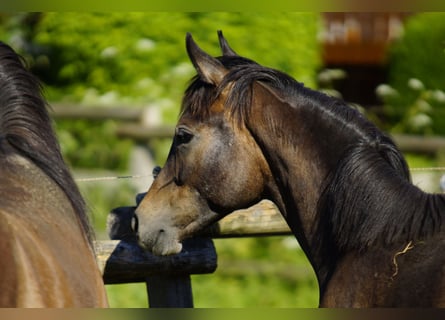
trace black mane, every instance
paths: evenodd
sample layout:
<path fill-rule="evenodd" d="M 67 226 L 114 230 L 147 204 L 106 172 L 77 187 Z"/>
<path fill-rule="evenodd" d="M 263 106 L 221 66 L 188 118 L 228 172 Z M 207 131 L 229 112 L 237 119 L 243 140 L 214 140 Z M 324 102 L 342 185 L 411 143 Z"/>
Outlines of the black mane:
<path fill-rule="evenodd" d="M 229 71 L 218 87 L 207 84 L 195 77 L 187 90 L 183 100 L 182 113 L 189 112 L 195 116 L 204 118 L 209 114 L 209 107 L 229 83 L 233 85 L 225 105 L 240 122 L 248 116 L 252 100 L 253 83 L 257 81 L 265 83 L 278 93 L 292 106 L 299 106 L 313 109 L 313 116 L 335 123 L 334 130 L 344 130 L 347 134 L 357 137 L 352 144 L 348 145 L 336 165 L 327 176 L 320 194 L 318 209 L 318 222 L 313 231 L 317 234 L 323 234 L 329 245 L 319 243 L 332 250 L 329 255 L 350 250 L 363 250 L 378 243 L 391 244 L 425 238 L 432 235 L 442 228 L 442 213 L 439 211 L 445 207 L 445 196 L 426 194 L 411 184 L 408 166 L 403 156 L 391 139 L 363 116 L 360 112 L 340 100 L 307 88 L 289 76 L 279 71 L 264 67 L 248 59 L 240 57 L 220 57 L 218 58 Z"/>
<path fill-rule="evenodd" d="M 382 151 L 383 155 L 366 144 L 359 143 L 348 150 L 346 156 L 340 160 L 336 169 L 329 176 L 319 202 L 319 227 L 318 232 L 325 234 L 326 238 L 334 244 L 339 253 L 351 250 L 364 250 L 377 244 L 389 245 L 425 239 L 442 229 L 442 214 L 441 210 L 445 205 L 445 198 L 440 195 L 432 195 L 422 191 L 412 184 L 401 174 L 405 168 L 396 169 L 386 158 L 386 151 L 392 155 L 393 150 Z"/>
<path fill-rule="evenodd" d="M 79 218 L 81 224 L 91 242 L 93 233 L 87 216 L 84 201 L 69 171 L 64 162 L 60 151 L 60 147 L 54 132 L 47 108 L 47 104 L 43 97 L 41 83 L 25 67 L 23 59 L 19 56 L 7 45 L 0 42 L 0 146 L 8 142 L 19 154 L 29 159 L 33 162 L 61 187 L 67 196 Z"/>

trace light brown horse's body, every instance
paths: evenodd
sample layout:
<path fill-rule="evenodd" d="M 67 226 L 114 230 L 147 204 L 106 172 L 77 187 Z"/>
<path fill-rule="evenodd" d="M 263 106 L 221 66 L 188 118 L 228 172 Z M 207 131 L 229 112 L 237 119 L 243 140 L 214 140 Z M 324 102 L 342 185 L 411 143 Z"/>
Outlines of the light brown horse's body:
<path fill-rule="evenodd" d="M 38 168 L 31 162 L 16 155 L 11 155 L 1 160 L 0 185 L 0 233 L 1 237 L 0 246 L 1 257 L 0 266 L 0 306 L 17 307 L 91 307 L 106 306 L 107 302 L 102 278 L 97 266 L 91 245 L 77 221 L 77 217 L 65 193 Z"/>
<path fill-rule="evenodd" d="M 104 284 L 98 267 L 93 249 L 92 240 L 82 198 L 62 159 L 58 145 L 54 135 L 37 80 L 25 69 L 16 54 L 6 44 L 0 44 L 0 235 L 0 307 L 103 307 L 108 305 Z"/>
<path fill-rule="evenodd" d="M 214 58 L 200 49 L 188 34 L 186 42 L 188 54 L 198 74 L 186 91 L 174 139 L 167 162 L 137 209 L 139 243 L 144 248 L 158 254 L 175 254 L 181 250 L 181 242 L 234 210 L 245 208 L 262 199 L 272 200 L 277 206 L 305 252 L 316 273 L 320 289 L 320 306 L 331 307 L 432 307 L 445 306 L 445 197 L 440 194 L 427 194 L 410 183 L 408 166 L 394 143 L 356 110 L 341 101 L 309 89 L 283 73 L 260 65 L 234 53 L 220 33 L 220 40 L 223 56 Z"/>

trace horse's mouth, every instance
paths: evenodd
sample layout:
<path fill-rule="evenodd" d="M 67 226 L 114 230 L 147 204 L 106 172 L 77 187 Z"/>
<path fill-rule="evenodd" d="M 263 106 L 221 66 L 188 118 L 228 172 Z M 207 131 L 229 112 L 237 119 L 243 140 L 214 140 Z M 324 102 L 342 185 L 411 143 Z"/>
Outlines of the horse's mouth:
<path fill-rule="evenodd" d="M 138 240 L 139 246 L 143 249 L 148 251 L 155 255 L 161 256 L 172 255 L 180 253 L 182 249 L 182 244 L 176 236 L 175 232 L 165 230 L 163 228 L 157 232 L 156 236 L 147 238 L 144 239 L 138 236 Z"/>

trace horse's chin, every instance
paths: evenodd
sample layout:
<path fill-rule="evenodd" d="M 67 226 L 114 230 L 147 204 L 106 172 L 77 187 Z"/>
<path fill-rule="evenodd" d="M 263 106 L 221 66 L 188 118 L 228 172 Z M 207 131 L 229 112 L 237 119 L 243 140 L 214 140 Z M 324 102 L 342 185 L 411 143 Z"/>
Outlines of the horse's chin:
<path fill-rule="evenodd" d="M 171 231 L 171 229 L 169 233 L 163 230 L 155 233 L 156 235 L 148 233 L 150 235 L 147 237 L 138 237 L 138 241 L 139 245 L 143 250 L 148 251 L 155 255 L 161 256 L 172 255 L 180 253 L 182 249 L 182 244 L 179 240 L 176 233 Z"/>
<path fill-rule="evenodd" d="M 180 253 L 182 250 L 182 243 L 178 241 L 171 241 L 167 243 L 161 242 L 156 242 L 154 246 L 152 247 L 151 251 L 154 255 L 163 256 L 172 255 Z"/>

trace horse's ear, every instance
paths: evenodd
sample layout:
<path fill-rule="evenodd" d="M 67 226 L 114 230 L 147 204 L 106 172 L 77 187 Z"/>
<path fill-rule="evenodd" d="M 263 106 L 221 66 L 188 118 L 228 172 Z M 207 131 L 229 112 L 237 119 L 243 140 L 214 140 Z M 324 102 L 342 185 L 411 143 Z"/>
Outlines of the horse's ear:
<path fill-rule="evenodd" d="M 200 48 L 198 46 L 194 41 L 190 33 L 187 33 L 186 38 L 186 46 L 189 57 L 200 77 L 203 81 L 210 84 L 217 85 L 220 83 L 228 71 L 222 64 L 221 62 L 214 58 L 209 55 Z"/>
<path fill-rule="evenodd" d="M 218 34 L 219 42 L 222 52 L 223 56 L 238 56 L 238 54 L 231 48 L 226 40 L 223 35 L 222 31 L 220 30 L 217 31 Z"/>

